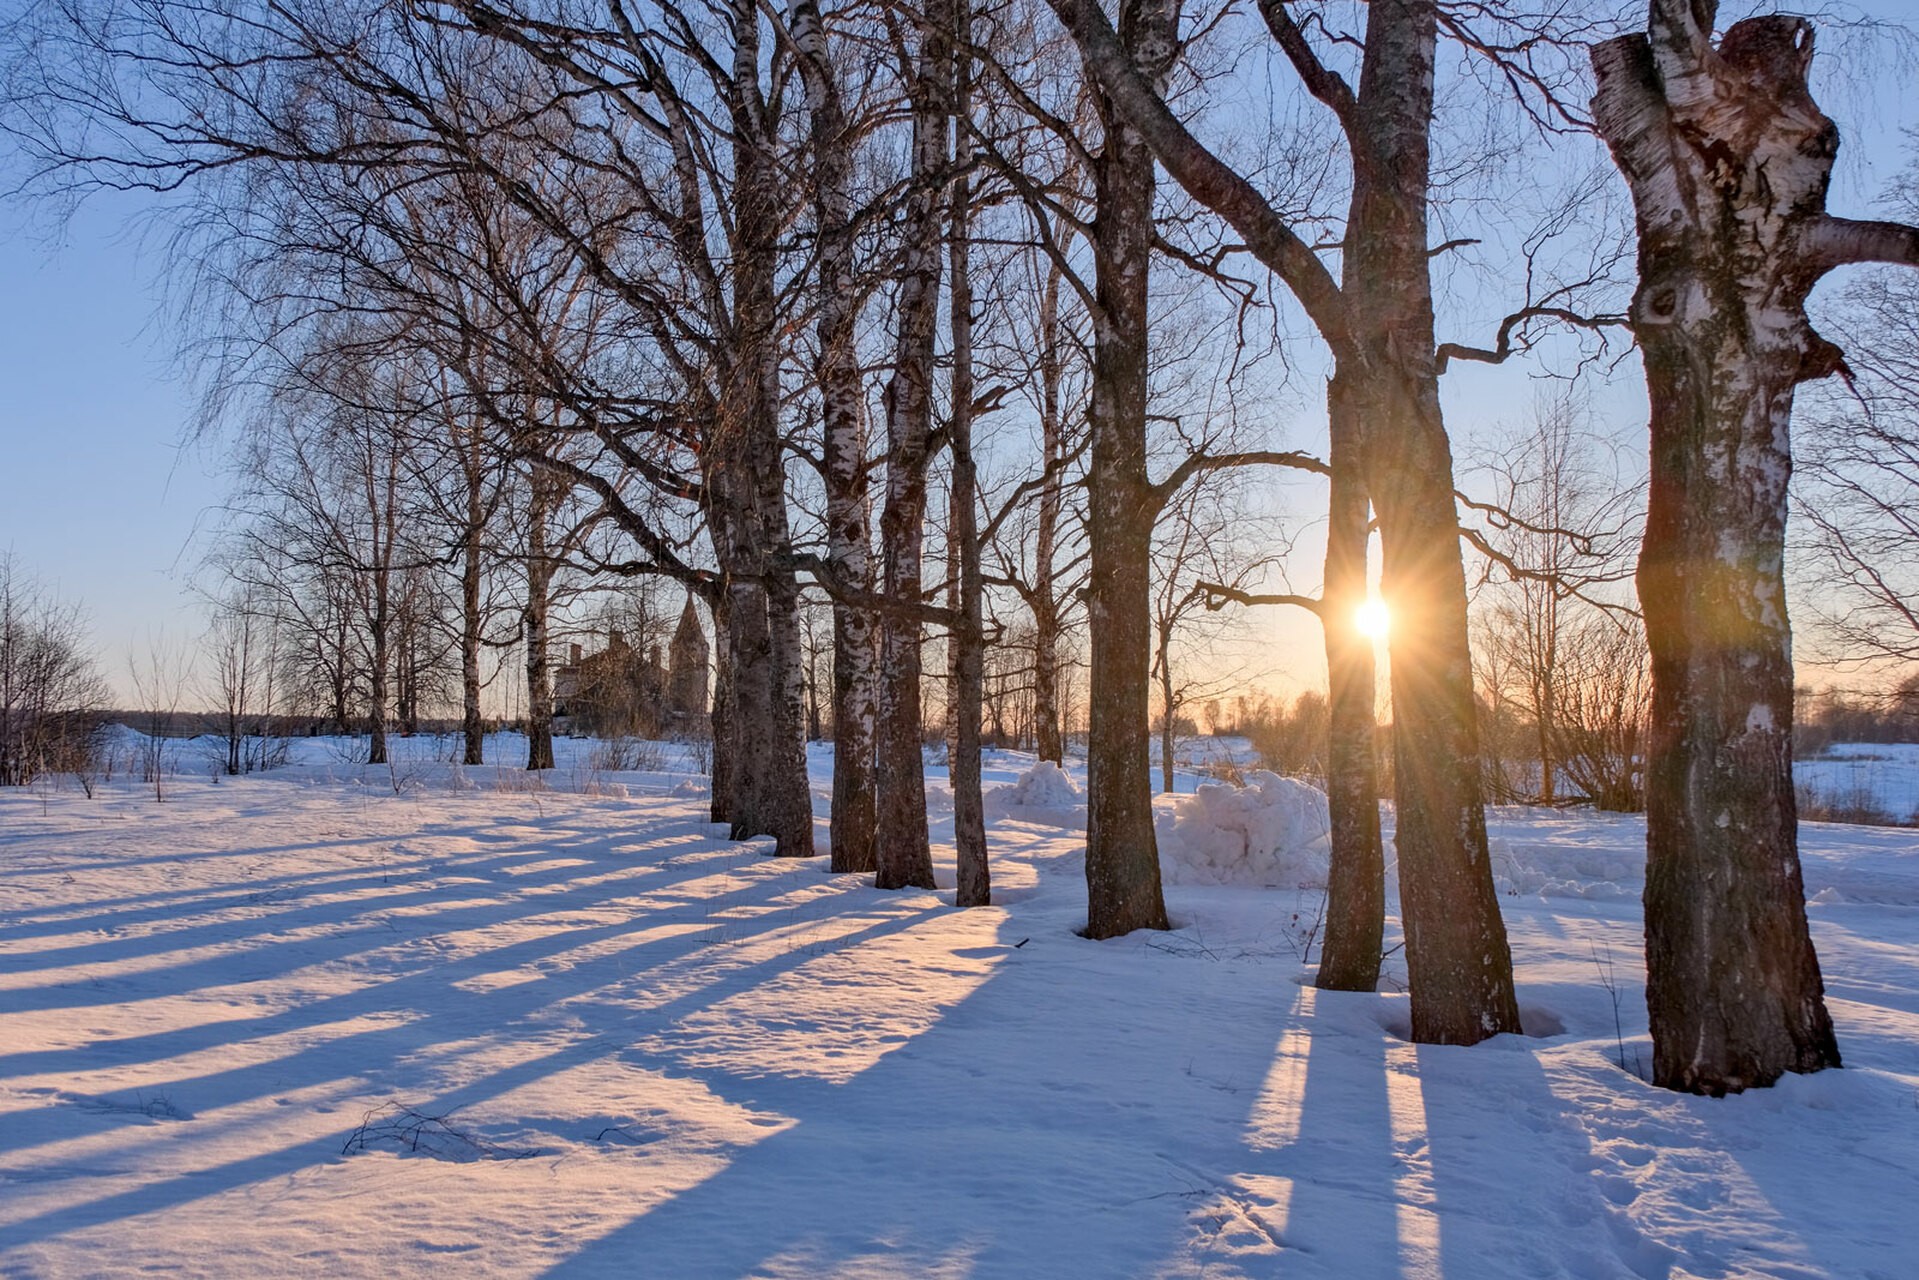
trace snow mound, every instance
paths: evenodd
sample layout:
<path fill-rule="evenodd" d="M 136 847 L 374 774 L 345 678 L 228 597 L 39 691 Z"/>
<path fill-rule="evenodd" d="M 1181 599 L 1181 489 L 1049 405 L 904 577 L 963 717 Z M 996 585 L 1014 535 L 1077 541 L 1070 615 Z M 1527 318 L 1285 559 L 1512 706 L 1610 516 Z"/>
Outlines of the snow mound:
<path fill-rule="evenodd" d="M 1262 770 L 1247 774 L 1248 786 L 1202 785 L 1194 794 L 1171 797 L 1158 810 L 1156 829 L 1162 873 L 1170 884 L 1316 888 L 1326 886 L 1330 843 L 1329 809 L 1326 794 L 1309 785 Z"/>
<path fill-rule="evenodd" d="M 1042 760 L 1021 775 L 1013 784 L 992 788 L 983 797 L 987 817 L 1070 827 L 1084 827 L 1086 820 L 1085 798 L 1081 790 L 1057 763 Z"/>
<path fill-rule="evenodd" d="M 1607 901 L 1637 900 L 1643 891 L 1645 863 L 1643 846 L 1597 843 L 1589 844 L 1495 839 L 1490 842 L 1495 883 L 1500 894 Z"/>

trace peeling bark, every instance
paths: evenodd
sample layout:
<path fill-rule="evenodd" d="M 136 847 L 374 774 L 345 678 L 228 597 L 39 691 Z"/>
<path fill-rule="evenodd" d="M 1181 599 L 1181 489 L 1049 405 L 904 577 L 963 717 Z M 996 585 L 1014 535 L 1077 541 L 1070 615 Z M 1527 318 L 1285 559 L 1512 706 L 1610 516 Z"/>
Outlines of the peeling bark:
<path fill-rule="evenodd" d="M 1595 46 L 1595 121 L 1631 187 L 1637 213 L 1639 280 L 1630 315 L 1645 364 L 1650 402 L 1651 488 L 1637 581 L 1652 658 L 1653 699 L 1647 776 L 1648 864 L 1645 898 L 1649 1005 L 1656 1084 L 1716 1096 L 1841 1062 L 1805 912 L 1791 771 L 1792 665 L 1782 570 L 1794 387 L 1843 368 L 1840 352 L 1811 329 L 1803 304 L 1820 275 L 1838 262 L 1883 258 L 1919 265 L 1919 231 L 1831 218 L 1823 211 L 1839 134 L 1806 88 L 1814 35 L 1805 18 L 1769 15 L 1736 23 L 1713 45 L 1711 1 L 1653 0 L 1648 31 Z"/>

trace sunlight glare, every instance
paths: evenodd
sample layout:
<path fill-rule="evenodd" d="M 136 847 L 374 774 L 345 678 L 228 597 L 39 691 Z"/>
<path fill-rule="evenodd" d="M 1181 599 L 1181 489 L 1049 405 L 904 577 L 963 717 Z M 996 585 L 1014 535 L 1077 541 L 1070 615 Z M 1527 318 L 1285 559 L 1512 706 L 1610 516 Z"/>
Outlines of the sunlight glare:
<path fill-rule="evenodd" d="M 1360 606 L 1355 615 L 1355 625 L 1361 634 L 1375 640 L 1383 639 L 1387 634 L 1390 624 L 1389 611 L 1385 601 L 1373 597 Z"/>

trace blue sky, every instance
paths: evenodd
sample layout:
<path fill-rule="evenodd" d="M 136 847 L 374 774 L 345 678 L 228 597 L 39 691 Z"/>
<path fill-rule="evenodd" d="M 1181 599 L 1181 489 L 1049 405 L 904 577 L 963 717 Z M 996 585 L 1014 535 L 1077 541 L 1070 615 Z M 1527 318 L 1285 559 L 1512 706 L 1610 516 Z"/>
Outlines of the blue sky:
<path fill-rule="evenodd" d="M 0 249 L 0 546 L 13 552 L 22 567 L 89 611 L 103 669 L 119 689 L 127 687 L 127 654 L 143 649 L 150 634 L 185 640 L 195 637 L 201 624 L 183 589 L 198 554 L 192 534 L 223 491 L 210 460 L 179 446 L 190 419 L 189 395 L 172 375 L 172 342 L 157 316 L 152 265 L 124 227 L 124 213 L 104 206 L 83 211 L 57 246 L 7 217 Z"/>

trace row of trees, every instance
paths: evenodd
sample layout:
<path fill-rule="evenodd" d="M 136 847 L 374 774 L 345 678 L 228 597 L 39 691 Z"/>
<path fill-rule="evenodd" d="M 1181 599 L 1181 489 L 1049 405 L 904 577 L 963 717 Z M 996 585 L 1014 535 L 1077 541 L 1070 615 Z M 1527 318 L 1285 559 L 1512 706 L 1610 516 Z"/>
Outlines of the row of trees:
<path fill-rule="evenodd" d="M 889 888 L 933 885 L 921 757 L 925 633 L 947 634 L 960 904 L 990 896 L 978 776 L 989 637 L 1015 598 L 1033 630 L 1031 696 L 1042 755 L 1057 756 L 1062 628 L 1077 601 L 1088 638 L 1088 937 L 1166 927 L 1147 770 L 1158 617 L 1233 600 L 1309 608 L 1325 633 L 1333 858 L 1321 986 L 1371 990 L 1380 972 L 1383 902 L 1372 642 L 1354 626 L 1375 533 L 1394 620 L 1390 667 L 1396 832 L 1415 1039 L 1463 1044 L 1519 1028 L 1508 947 L 1486 852 L 1481 722 L 1462 537 L 1510 578 L 1526 636 L 1565 637 L 1570 597 L 1619 606 L 1585 570 L 1630 523 L 1548 473 L 1506 476 L 1499 500 L 1463 523 L 1439 379 L 1460 360 L 1499 364 L 1560 328 L 1594 341 L 1629 327 L 1648 371 L 1654 440 L 1638 586 L 1650 651 L 1648 963 L 1658 1081 L 1715 1093 L 1838 1062 L 1805 923 L 1791 823 L 1791 678 L 1781 570 L 1792 388 L 1840 366 L 1803 314 L 1810 286 L 1837 264 L 1919 258 L 1911 230 L 1824 214 L 1834 130 L 1804 89 L 1811 30 L 1801 19 L 1749 19 L 1713 41 L 1711 3 L 1652 0 L 1647 33 L 1616 35 L 1599 18 L 1417 0 L 1186 14 L 1171 0 L 1029 4 L 559 3 L 86 3 L 32 11 L 8 74 L 8 120 L 51 193 L 126 186 L 175 193 L 219 378 L 315 502 L 290 521 L 262 502 L 262 561 L 333 522 L 307 562 L 351 567 L 376 725 L 408 610 L 407 573 L 456 546 L 463 683 L 470 692 L 486 551 L 520 566 L 528 636 L 542 632 L 553 570 L 669 578 L 703 599 L 718 630 L 713 815 L 793 856 L 814 851 L 805 759 L 805 593 L 832 600 L 833 864 Z M 1325 575 L 1318 595 L 1262 593 L 1248 565 L 1214 564 L 1189 589 L 1153 565 L 1197 483 L 1255 464 L 1320 476 L 1327 487 Z M 1513 153 L 1590 128 L 1612 147 L 1638 212 L 1638 290 L 1626 315 L 1602 306 L 1621 258 L 1570 214 L 1591 192 L 1578 183 L 1530 225 L 1467 194 L 1497 168 L 1480 131 L 1440 127 L 1491 113 Z M 1267 403 L 1275 338 L 1302 323 L 1329 368 L 1326 455 L 1254 447 L 1241 406 Z M 1506 657 L 1548 770 L 1574 769 L 1558 639 Z M 1453 255 L 1474 246 L 1507 284 L 1486 344 L 1439 340 L 1439 287 Z M 1244 147 L 1205 141 L 1251 58 L 1288 85 L 1286 121 Z M 440 549 L 401 533 L 400 509 L 441 493 Z M 435 439 L 432 464 L 388 448 L 402 434 Z M 1168 726 L 1183 692 L 1165 661 L 1158 688 Z M 1594 113 L 1576 100 L 1592 39 Z"/>

